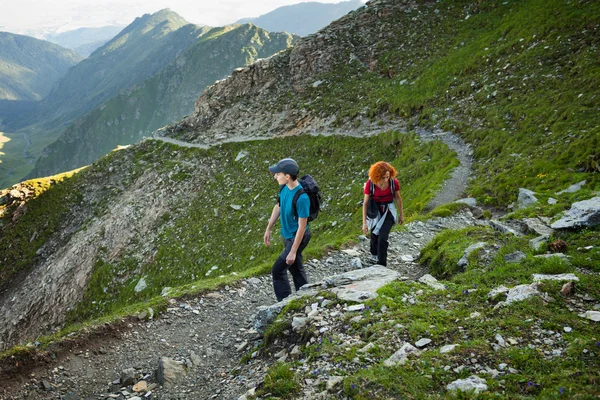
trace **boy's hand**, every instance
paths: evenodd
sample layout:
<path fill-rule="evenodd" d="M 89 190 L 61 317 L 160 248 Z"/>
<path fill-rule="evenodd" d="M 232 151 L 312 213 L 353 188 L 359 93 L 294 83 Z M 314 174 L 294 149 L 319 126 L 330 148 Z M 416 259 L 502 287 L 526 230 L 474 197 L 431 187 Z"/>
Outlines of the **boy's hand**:
<path fill-rule="evenodd" d="M 271 234 L 269 229 L 267 229 L 264 234 L 264 243 L 266 246 L 270 246 L 270 236 Z"/>

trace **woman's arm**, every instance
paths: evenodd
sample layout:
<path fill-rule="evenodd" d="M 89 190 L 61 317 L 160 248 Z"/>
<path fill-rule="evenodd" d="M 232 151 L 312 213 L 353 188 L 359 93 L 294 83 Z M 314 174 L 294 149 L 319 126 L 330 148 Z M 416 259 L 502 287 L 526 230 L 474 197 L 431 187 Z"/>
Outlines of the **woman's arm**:
<path fill-rule="evenodd" d="M 404 214 L 403 209 L 402 198 L 400 193 L 400 189 L 396 191 L 394 196 L 398 209 L 398 222 L 401 224 L 405 223 L 404 222 Z"/>
<path fill-rule="evenodd" d="M 367 234 L 368 232 L 367 217 L 367 213 L 368 203 L 370 198 L 370 194 L 364 194 L 364 198 L 362 212 L 362 229 L 363 233 Z"/>

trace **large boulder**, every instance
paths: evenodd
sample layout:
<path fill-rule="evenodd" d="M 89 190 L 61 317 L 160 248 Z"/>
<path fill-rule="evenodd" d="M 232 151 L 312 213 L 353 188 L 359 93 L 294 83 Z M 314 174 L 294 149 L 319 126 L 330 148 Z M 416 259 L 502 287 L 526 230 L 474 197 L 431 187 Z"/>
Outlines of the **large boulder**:
<path fill-rule="evenodd" d="M 556 229 L 565 229 L 589 227 L 600 225 L 600 198 L 598 196 L 590 199 L 578 202 L 572 204 L 571 209 L 567 211 L 563 217 L 556 222 L 552 223 L 551 228 Z"/>

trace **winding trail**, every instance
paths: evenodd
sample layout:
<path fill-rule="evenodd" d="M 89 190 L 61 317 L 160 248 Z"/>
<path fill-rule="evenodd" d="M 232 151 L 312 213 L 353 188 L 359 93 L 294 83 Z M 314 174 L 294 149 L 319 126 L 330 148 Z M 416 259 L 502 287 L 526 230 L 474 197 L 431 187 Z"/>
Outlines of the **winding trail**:
<path fill-rule="evenodd" d="M 130 318 L 98 332 L 85 335 L 83 339 L 57 345 L 45 362 L 13 376 L 0 377 L 3 381 L 0 399 L 96 399 L 120 392 L 118 382 L 122 370 L 136 368 L 138 380 L 145 376 L 150 383 L 156 382 L 156 371 L 159 357 L 170 357 L 188 365 L 188 374 L 170 388 L 155 386 L 149 399 L 236 399 L 261 381 L 267 368 L 275 361 L 255 363 L 251 366 L 239 366 L 239 358 L 257 343 L 256 333 L 251 329 L 257 306 L 275 303 L 270 275 L 241 280 L 234 286 L 227 286 L 193 298 L 169 299 L 170 306 L 167 311 L 149 320 Z M 442 229 L 455 229 L 480 224 L 469 212 L 449 217 L 410 223 L 404 229 L 391 232 L 388 266 L 413 280 L 427 272 L 417 263 L 409 260 L 417 257 L 421 249 Z M 325 259 L 306 261 L 306 267 L 311 283 L 351 269 L 358 257 L 363 266 L 368 264 L 368 241 L 361 241 L 355 248 L 332 252 Z M 466 188 L 471 166 L 470 151 L 456 136 L 441 132 L 418 132 L 424 140 L 440 139 L 456 152 L 462 167 L 444 186 L 434 201 L 440 202 L 455 200 Z M 154 139 L 186 147 L 206 148 L 209 146 L 187 143 L 164 137 Z"/>

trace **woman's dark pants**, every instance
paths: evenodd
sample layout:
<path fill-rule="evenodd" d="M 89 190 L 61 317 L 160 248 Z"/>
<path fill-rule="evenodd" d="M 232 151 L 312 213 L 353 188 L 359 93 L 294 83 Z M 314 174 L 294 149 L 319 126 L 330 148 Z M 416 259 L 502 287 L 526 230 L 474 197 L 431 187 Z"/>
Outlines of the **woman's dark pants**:
<path fill-rule="evenodd" d="M 387 211 L 385 219 L 379 231 L 379 235 L 376 235 L 371 232 L 370 241 L 370 250 L 371 254 L 378 257 L 378 264 L 383 266 L 387 266 L 387 261 L 388 239 L 391 229 L 394 224 L 394 219 L 392 213 Z"/>
<path fill-rule="evenodd" d="M 296 291 L 308 281 L 302 262 L 302 252 L 309 242 L 311 237 L 311 232 L 307 229 L 296 254 L 296 258 L 294 263 L 290 265 L 286 264 L 286 258 L 290 251 L 294 242 L 295 237 L 288 239 L 284 239 L 284 249 L 275 262 L 272 268 L 273 285 L 277 301 L 280 301 L 287 297 L 291 294 L 291 288 L 289 283 L 287 271 L 289 270 L 292 275 L 295 289 Z"/>

